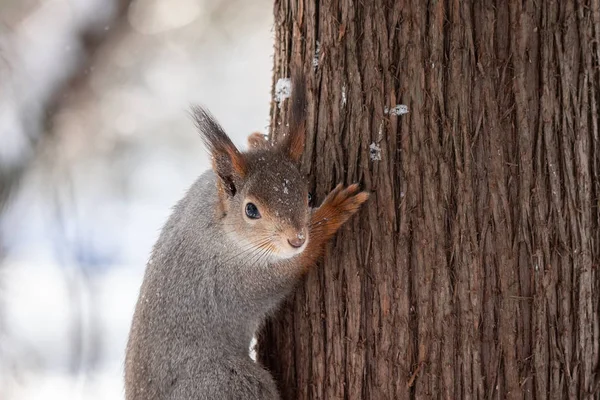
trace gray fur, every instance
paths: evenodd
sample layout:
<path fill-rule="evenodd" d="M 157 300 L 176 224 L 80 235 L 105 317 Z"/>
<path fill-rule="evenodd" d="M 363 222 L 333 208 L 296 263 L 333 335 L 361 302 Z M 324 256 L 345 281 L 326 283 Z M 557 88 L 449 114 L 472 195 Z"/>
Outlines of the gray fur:
<path fill-rule="evenodd" d="M 261 256 L 256 250 L 247 251 L 226 233 L 227 227 L 224 219 L 214 211 L 218 209 L 217 180 L 214 171 L 208 171 L 201 176 L 177 205 L 163 229 L 149 261 L 136 308 L 127 349 L 125 371 L 127 400 L 256 399 L 279 399 L 276 384 L 268 372 L 249 358 L 249 342 L 268 312 L 272 311 L 291 290 L 297 280 L 297 272 L 289 266 L 290 261 Z"/>

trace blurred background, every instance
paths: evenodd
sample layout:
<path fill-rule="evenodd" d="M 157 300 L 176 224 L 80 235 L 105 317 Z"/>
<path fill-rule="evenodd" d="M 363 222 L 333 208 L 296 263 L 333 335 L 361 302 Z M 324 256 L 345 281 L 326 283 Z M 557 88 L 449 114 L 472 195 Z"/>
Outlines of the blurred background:
<path fill-rule="evenodd" d="M 272 62 L 272 0 L 0 0 L 0 399 L 122 399 L 124 350 L 134 307 L 148 255 L 172 206 L 210 162 L 188 114 L 190 104 L 201 103 L 212 111 L 238 146 L 245 147 L 245 137 L 253 131 L 267 132 L 270 99 Z"/>

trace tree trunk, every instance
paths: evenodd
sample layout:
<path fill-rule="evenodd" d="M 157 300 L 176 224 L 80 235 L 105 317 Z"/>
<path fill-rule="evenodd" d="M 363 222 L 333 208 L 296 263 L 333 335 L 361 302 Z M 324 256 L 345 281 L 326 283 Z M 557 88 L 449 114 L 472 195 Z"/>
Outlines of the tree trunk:
<path fill-rule="evenodd" d="M 318 203 L 337 182 L 359 182 L 374 193 L 365 207 L 334 239 L 320 267 L 310 272 L 294 297 L 266 327 L 261 341 L 262 359 L 280 381 L 284 399 L 365 399 L 590 398 L 599 396 L 600 143 L 598 134 L 600 90 L 600 1 L 362 0 L 275 0 L 274 82 L 290 75 L 290 68 L 302 68 L 306 74 L 309 104 L 304 171 L 310 174 Z M 277 136 L 286 119 L 286 104 L 273 104 L 271 130 Z"/>

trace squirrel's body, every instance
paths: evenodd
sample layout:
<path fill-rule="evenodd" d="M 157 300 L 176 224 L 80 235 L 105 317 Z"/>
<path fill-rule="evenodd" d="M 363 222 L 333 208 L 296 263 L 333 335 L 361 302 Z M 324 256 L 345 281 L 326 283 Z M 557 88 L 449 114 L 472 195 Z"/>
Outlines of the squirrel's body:
<path fill-rule="evenodd" d="M 163 229 L 150 257 L 134 316 L 126 354 L 125 379 L 127 400 L 279 399 L 277 388 L 271 375 L 249 357 L 249 343 L 265 318 L 292 289 L 304 272 L 317 260 L 328 240 L 368 197 L 367 193 L 359 193 L 356 184 L 344 189 L 340 185 L 326 198 L 321 207 L 311 211 L 308 205 L 308 185 L 296 166 L 305 142 L 300 115 L 292 110 L 292 129 L 283 143 L 273 146 L 253 136 L 249 139 L 253 149 L 246 153 L 240 153 L 215 121 L 205 111 L 197 109 L 196 121 L 212 154 L 214 169 L 201 175 L 176 207 Z M 305 107 L 301 100 L 297 108 Z"/>
<path fill-rule="evenodd" d="M 135 368 L 130 362 L 127 386 L 130 391 L 130 399 L 179 399 L 196 398 L 219 399 L 219 384 L 229 385 L 241 394 L 238 398 L 275 399 L 277 394 L 275 385 L 269 374 L 249 358 L 249 343 L 264 314 L 274 307 L 294 283 L 287 277 L 278 282 L 282 290 L 255 294 L 257 298 L 262 298 L 262 307 L 256 306 L 244 291 L 245 279 L 260 279 L 239 272 L 248 262 L 240 246 L 223 233 L 224 227 L 215 221 L 214 213 L 218 203 L 215 174 L 208 170 L 196 182 L 177 206 L 163 229 L 149 262 L 132 328 L 129 359 L 145 367 Z M 185 395 L 186 391 L 203 395 L 194 397 Z M 230 259 L 225 267 L 217 260 Z M 203 199 L 200 208 L 194 199 Z"/>

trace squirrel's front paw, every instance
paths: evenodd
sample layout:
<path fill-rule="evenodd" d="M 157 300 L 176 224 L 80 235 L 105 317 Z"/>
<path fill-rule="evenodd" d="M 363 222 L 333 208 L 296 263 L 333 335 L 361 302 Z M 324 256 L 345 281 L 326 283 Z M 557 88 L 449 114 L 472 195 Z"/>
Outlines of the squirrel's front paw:
<path fill-rule="evenodd" d="M 369 193 L 365 192 L 359 192 L 359 184 L 353 184 L 345 188 L 339 183 L 327 196 L 318 210 L 319 217 L 317 222 L 330 226 L 334 232 L 352 216 L 369 197 Z"/>

